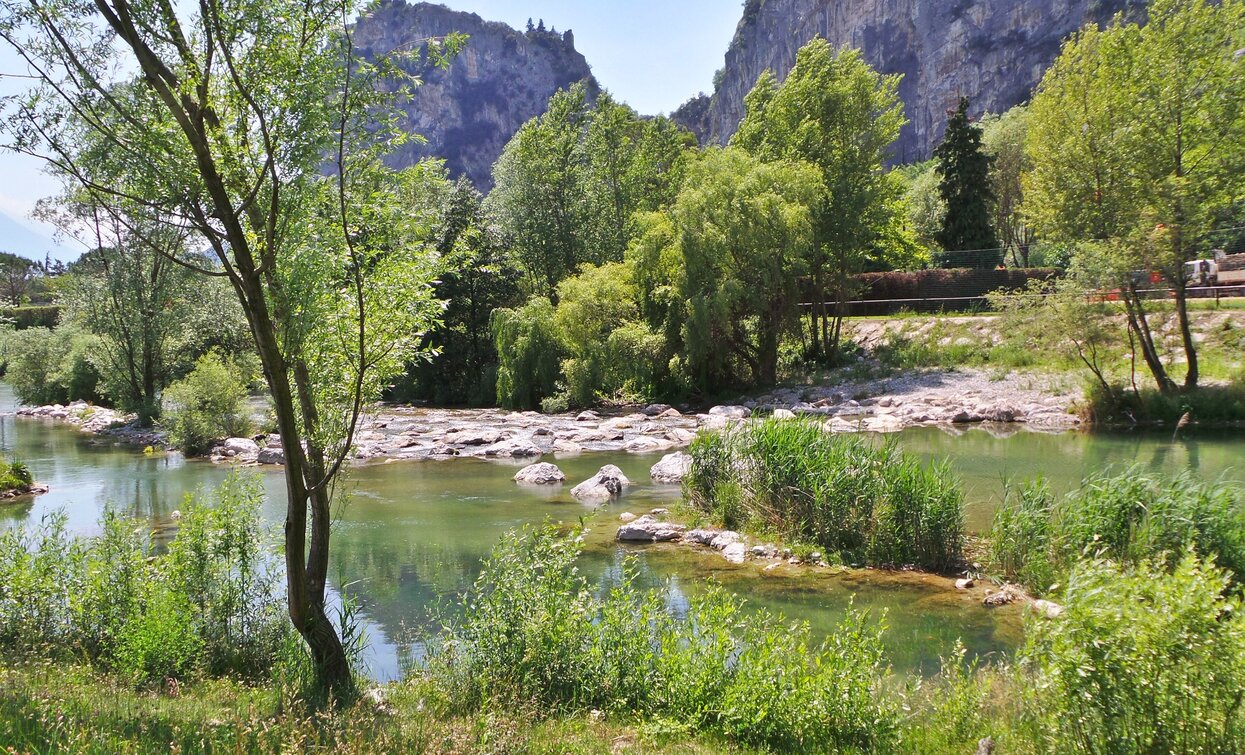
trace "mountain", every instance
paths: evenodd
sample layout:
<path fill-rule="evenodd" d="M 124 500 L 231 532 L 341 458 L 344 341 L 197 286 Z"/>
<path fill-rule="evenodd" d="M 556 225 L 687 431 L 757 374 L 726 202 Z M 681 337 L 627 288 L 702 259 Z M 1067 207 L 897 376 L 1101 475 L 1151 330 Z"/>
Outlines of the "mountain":
<path fill-rule="evenodd" d="M 953 108 L 961 95 L 970 97 L 972 113 L 1000 112 L 1025 101 L 1059 52 L 1062 40 L 1087 22 L 1104 22 L 1118 12 L 1144 14 L 1145 0 L 748 0 L 712 96 L 695 98 L 675 113 L 674 118 L 697 134 L 702 143 L 726 143 L 745 114 L 744 99 L 762 72 L 770 68 L 782 79 L 794 64 L 798 49 L 819 35 L 835 45 L 858 47 L 878 71 L 904 74 L 900 91 L 909 121 L 896 146 L 894 160 L 901 163 L 928 158 L 941 139 L 949 109 Z"/>
<path fill-rule="evenodd" d="M 467 175 L 482 192 L 492 187 L 491 168 L 507 142 L 526 121 L 543 113 L 549 98 L 558 90 L 587 79 L 591 90 L 598 88 L 584 56 L 575 50 L 573 32 L 558 33 L 541 28 L 522 32 L 500 23 L 483 21 L 479 16 L 428 3 L 408 4 L 403 0 L 382 0 L 359 18 L 353 40 L 362 54 L 377 57 L 398 50 L 419 50 L 428 40 L 459 32 L 470 36 L 466 46 L 446 71 L 427 65 L 405 65 L 407 72 L 418 76 L 424 81 L 401 106 L 409 117 L 408 128 L 427 139 L 422 145 L 413 141 L 401 147 L 390 159 L 392 167 L 406 167 L 428 156 L 443 157 L 453 175 Z"/>

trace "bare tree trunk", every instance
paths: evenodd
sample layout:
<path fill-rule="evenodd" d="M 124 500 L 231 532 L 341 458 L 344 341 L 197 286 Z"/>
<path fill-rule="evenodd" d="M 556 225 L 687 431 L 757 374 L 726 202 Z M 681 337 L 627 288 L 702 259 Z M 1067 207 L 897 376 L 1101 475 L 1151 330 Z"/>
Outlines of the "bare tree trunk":
<path fill-rule="evenodd" d="M 1183 348 L 1186 356 L 1187 368 L 1184 384 L 1185 391 L 1196 389 L 1199 381 L 1199 363 L 1196 346 L 1191 329 L 1191 324 L 1188 312 L 1186 284 L 1182 281 L 1176 286 L 1176 308 L 1178 323 L 1181 333 Z"/>
<path fill-rule="evenodd" d="M 1124 295 L 1126 312 L 1130 329 L 1135 333 L 1140 344 L 1143 358 L 1151 372 L 1161 393 L 1168 394 L 1174 392 L 1176 388 L 1159 356 L 1143 305 L 1135 288 L 1130 282 Z"/>

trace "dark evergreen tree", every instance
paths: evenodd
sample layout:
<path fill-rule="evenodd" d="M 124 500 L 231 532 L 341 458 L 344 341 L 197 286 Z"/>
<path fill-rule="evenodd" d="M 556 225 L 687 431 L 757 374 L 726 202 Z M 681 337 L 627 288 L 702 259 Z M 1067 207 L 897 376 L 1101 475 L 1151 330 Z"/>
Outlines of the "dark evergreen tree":
<path fill-rule="evenodd" d="M 526 32 L 529 34 L 533 32 L 535 28 L 532 18 L 529 17 L 527 21 L 526 28 Z"/>
<path fill-rule="evenodd" d="M 947 208 L 942 228 L 935 238 L 944 250 L 940 260 L 942 267 L 964 267 L 993 268 L 1002 261 L 1002 252 L 993 224 L 992 208 L 995 200 L 990 181 L 991 157 L 982 150 L 980 128 L 968 119 L 968 98 L 961 98 L 958 108 L 949 119 L 944 139 L 935 152 L 941 177 L 940 194 Z"/>

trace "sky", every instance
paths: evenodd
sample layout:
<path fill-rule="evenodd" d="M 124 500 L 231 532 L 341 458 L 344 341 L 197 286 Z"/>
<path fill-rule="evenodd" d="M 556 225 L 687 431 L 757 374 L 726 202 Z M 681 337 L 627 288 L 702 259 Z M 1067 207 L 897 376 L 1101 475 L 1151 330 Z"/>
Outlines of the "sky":
<path fill-rule="evenodd" d="M 723 65 L 724 55 L 742 12 L 742 0 L 465 0 L 441 0 L 447 6 L 522 29 L 530 18 L 562 31 L 573 30 L 577 50 L 584 54 L 599 83 L 642 114 L 668 113 L 699 92 L 711 90 L 713 73 Z M 85 250 L 73 240 L 55 241 L 51 228 L 28 217 L 39 199 L 57 193 L 57 183 L 43 174 L 38 159 L 0 152 L 0 249 L 42 260 L 45 254 L 69 261 Z M 0 74 L 25 74 L 25 66 L 12 51 L 0 42 Z M 21 80 L 0 78 L 0 94 L 13 93 Z"/>

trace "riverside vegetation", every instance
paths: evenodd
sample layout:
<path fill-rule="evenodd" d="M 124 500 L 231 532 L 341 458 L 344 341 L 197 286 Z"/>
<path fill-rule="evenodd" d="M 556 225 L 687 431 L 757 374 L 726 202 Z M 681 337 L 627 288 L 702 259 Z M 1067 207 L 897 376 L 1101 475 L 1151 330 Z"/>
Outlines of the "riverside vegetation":
<path fill-rule="evenodd" d="M 1237 487 L 1126 474 L 1093 478 L 1058 502 L 1038 482 L 1015 489 L 988 535 L 984 569 L 1062 603 L 1058 617 L 1028 613 L 1025 644 L 1013 658 L 970 663 L 958 652 L 944 659 L 942 673 L 920 681 L 891 673 L 880 640 L 886 618 L 852 611 L 823 642 L 779 616 L 756 612 L 720 590 L 710 590 L 674 614 L 666 591 L 641 589 L 630 565 L 599 587 L 577 571 L 583 543 L 576 533 L 545 526 L 505 536 L 462 603 L 405 669 L 405 679 L 351 706 L 303 714 L 316 693 L 306 653 L 281 617 L 280 562 L 258 523 L 259 487 L 235 477 L 211 497 L 186 503 L 177 535 L 162 546 L 118 516 L 107 517 L 97 538 L 71 539 L 59 520 L 6 533 L 0 551 L 0 642 L 6 651 L 0 707 L 0 740 L 22 749 L 49 743 L 81 751 L 151 751 L 176 741 L 192 749 L 229 747 L 254 752 L 313 746 L 340 752 L 596 751 L 617 738 L 657 751 L 964 752 L 987 736 L 1004 752 L 1235 752 L 1245 743 L 1245 715 L 1238 692 L 1245 683 L 1245 621 L 1238 580 L 1245 543 L 1245 492 Z M 869 447 L 856 437 L 811 438 L 808 422 L 770 420 L 697 440 L 694 475 L 726 460 L 738 471 L 712 492 L 734 503 L 706 510 L 772 528 L 760 512 L 798 511 L 811 529 L 792 531 L 846 560 L 950 569 L 959 562 L 964 537 L 958 483 L 942 468 L 921 466 L 888 445 Z M 356 659 L 363 646 L 347 604 L 337 619 Z M 870 493 L 854 504 L 841 486 L 850 479 Z M 687 485 L 694 502 L 704 482 Z"/>

